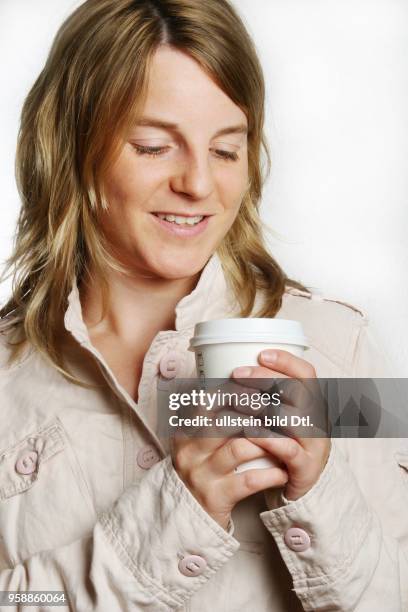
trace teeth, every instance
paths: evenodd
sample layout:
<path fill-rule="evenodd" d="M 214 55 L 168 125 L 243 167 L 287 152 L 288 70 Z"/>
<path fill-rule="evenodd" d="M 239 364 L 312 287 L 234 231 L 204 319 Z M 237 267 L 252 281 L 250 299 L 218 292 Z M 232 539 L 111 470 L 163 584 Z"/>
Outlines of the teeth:
<path fill-rule="evenodd" d="M 169 222 L 173 222 L 180 225 L 185 224 L 192 226 L 200 222 L 203 218 L 203 216 L 187 217 L 171 215 L 158 214 L 157 216 L 161 219 L 165 220 Z"/>

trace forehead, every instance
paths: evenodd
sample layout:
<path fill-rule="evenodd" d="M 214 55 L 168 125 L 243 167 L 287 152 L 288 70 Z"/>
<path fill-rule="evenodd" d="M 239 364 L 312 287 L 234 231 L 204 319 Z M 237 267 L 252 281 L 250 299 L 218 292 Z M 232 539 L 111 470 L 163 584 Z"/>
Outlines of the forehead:
<path fill-rule="evenodd" d="M 162 46 L 155 53 L 152 60 L 149 74 L 147 95 L 143 111 L 143 115 L 156 115 L 173 122 L 197 125 L 211 123 L 213 128 L 224 123 L 240 123 L 247 124 L 245 113 L 232 101 L 194 59 L 182 52 L 167 46 Z"/>

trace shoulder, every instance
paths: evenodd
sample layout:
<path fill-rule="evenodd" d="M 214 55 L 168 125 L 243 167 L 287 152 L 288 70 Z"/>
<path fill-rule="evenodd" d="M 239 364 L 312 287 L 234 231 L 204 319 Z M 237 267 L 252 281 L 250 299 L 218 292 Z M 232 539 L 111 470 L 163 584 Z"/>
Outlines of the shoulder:
<path fill-rule="evenodd" d="M 0 337 L 0 422 L 6 422 L 8 427 L 0 429 L 0 451 L 13 445 L 17 440 L 21 440 L 33 432 L 38 431 L 56 414 L 63 396 L 63 391 L 58 385 L 58 373 L 54 374 L 54 370 L 48 365 L 39 352 L 32 344 L 26 343 L 14 361 L 9 361 L 13 354 L 13 345 L 20 335 L 13 331 L 1 329 Z"/>
<path fill-rule="evenodd" d="M 14 328 L 6 327 L 3 321 L 0 321 L 0 373 L 4 375 L 13 371 L 21 367 L 26 360 L 31 355 L 32 351 L 28 344 L 23 345 L 21 351 L 17 354 L 15 359 L 12 358 L 15 352 L 16 343 L 21 339 L 21 330 L 18 328 Z"/>
<path fill-rule="evenodd" d="M 298 304 L 302 308 L 306 308 L 311 313 L 314 311 L 324 311 L 330 313 L 330 316 L 351 317 L 358 315 L 356 321 L 360 319 L 362 323 L 369 321 L 367 315 L 360 307 L 343 300 L 337 297 L 330 296 L 320 291 L 312 289 L 302 290 L 286 285 L 283 299 L 291 301 Z"/>
<path fill-rule="evenodd" d="M 337 297 L 329 296 L 323 293 L 312 290 L 304 291 L 287 286 L 282 301 L 281 313 L 296 314 L 314 339 L 325 335 L 329 330 L 336 329 L 341 330 L 343 338 L 346 330 L 358 329 L 367 326 L 369 321 L 367 314 L 358 306 L 347 302 Z"/>
<path fill-rule="evenodd" d="M 306 291 L 287 286 L 283 296 L 281 309 L 277 315 L 280 318 L 294 319 L 300 321 L 312 349 L 306 353 L 306 358 L 312 357 L 320 367 L 320 376 L 354 376 L 356 357 L 359 351 L 359 346 L 366 337 L 369 320 L 367 315 L 360 307 L 345 301 L 335 296 L 329 296 L 311 289 Z"/>
<path fill-rule="evenodd" d="M 21 339 L 21 332 L 17 329 L 7 329 L 0 323 L 0 418 L 3 419 L 8 419 L 12 416 L 16 418 L 24 412 L 25 406 L 29 404 L 34 395 L 37 384 L 38 372 L 33 369 L 33 358 L 36 352 L 31 345 L 27 343 L 23 344 L 16 354 L 16 342 Z"/>
<path fill-rule="evenodd" d="M 4 372 L 11 367 L 10 360 L 12 353 L 12 333 L 6 330 L 0 326 L 0 371 Z"/>

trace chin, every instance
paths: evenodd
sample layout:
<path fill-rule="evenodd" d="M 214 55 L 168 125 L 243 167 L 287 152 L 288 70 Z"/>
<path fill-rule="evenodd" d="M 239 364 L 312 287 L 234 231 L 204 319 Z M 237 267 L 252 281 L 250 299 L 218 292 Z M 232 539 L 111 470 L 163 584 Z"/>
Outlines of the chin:
<path fill-rule="evenodd" d="M 162 262 L 151 267 L 159 277 L 169 280 L 174 280 L 192 277 L 198 274 L 205 266 L 210 256 L 205 258 L 201 257 L 195 259 L 190 257 L 186 253 L 186 255 L 175 258 L 170 262 Z"/>

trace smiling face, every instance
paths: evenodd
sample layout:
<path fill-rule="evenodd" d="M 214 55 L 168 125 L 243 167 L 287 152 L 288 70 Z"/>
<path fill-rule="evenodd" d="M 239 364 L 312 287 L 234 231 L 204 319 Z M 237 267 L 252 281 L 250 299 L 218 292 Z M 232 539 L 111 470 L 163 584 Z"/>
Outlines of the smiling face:
<path fill-rule="evenodd" d="M 161 46 L 154 55 L 149 76 L 149 85 L 145 104 L 139 120 L 128 133 L 119 157 L 106 176 L 104 185 L 109 208 L 102 218 L 102 227 L 115 255 L 136 274 L 170 279 L 185 278 L 197 274 L 215 251 L 233 223 L 248 185 L 247 122 L 245 114 L 214 82 L 191 57 L 167 46 Z"/>

